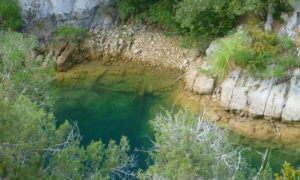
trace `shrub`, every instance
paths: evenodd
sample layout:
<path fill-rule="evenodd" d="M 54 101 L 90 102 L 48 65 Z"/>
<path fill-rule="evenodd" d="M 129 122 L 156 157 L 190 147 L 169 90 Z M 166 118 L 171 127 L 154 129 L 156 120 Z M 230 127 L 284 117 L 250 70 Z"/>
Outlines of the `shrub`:
<path fill-rule="evenodd" d="M 218 46 L 215 51 L 209 59 L 211 64 L 213 73 L 219 77 L 224 79 L 227 75 L 227 74 L 232 68 L 234 64 L 234 59 L 240 65 L 245 67 L 249 64 L 248 63 L 253 57 L 254 52 L 248 49 L 251 45 L 250 39 L 248 37 L 246 32 L 242 30 L 238 30 L 237 32 L 221 40 L 220 41 Z"/>
<path fill-rule="evenodd" d="M 66 122 L 59 126 L 56 126 L 56 121 L 52 113 L 40 106 L 45 102 L 43 100 L 48 98 L 45 91 L 50 85 L 51 76 L 54 68 L 49 64 L 47 66 L 43 63 L 50 63 L 43 61 L 47 58 L 34 59 L 33 50 L 37 45 L 36 37 L 30 35 L 12 32 L 8 32 L 0 37 L 0 125 L 0 179 L 103 179 L 128 178 L 136 174 L 131 172 L 131 168 L 135 165 L 135 158 L 127 154 L 129 150 L 128 138 L 122 137 L 119 144 L 111 140 L 107 146 L 100 141 L 93 142 L 84 147 L 80 145 L 81 136 L 76 125 Z"/>
<path fill-rule="evenodd" d="M 74 40 L 79 41 L 84 39 L 90 36 L 91 34 L 90 32 L 84 29 L 76 28 L 75 28 L 70 25 L 66 25 L 59 28 L 55 31 L 54 30 L 54 35 L 56 39 L 61 40 Z"/>
<path fill-rule="evenodd" d="M 4 35 L 0 36 L 0 81 L 5 81 L 13 84 L 14 88 L 14 92 L 21 93 L 26 96 L 33 101 L 40 104 L 48 104 L 50 93 L 50 83 L 54 75 L 54 70 L 51 58 L 42 57 L 44 58 L 35 59 L 34 54 L 34 48 L 38 46 L 37 39 L 32 35 L 24 34 L 13 32 L 6 32 Z M 44 68 L 40 68 L 43 63 Z"/>
<path fill-rule="evenodd" d="M 241 158 L 239 149 L 234 147 L 227 139 L 228 132 L 219 128 L 214 124 L 204 122 L 203 117 L 199 118 L 195 117 L 190 111 L 180 111 L 177 113 L 172 113 L 168 112 L 158 115 L 151 121 L 151 125 L 155 133 L 155 143 L 152 151 L 150 155 L 153 162 L 145 172 L 140 172 L 140 178 L 143 179 L 244 179 L 241 171 L 244 167 L 244 160 Z"/>
<path fill-rule="evenodd" d="M 289 69 L 300 65 L 300 60 L 297 56 L 297 52 L 296 48 L 294 44 L 291 40 L 286 37 L 278 38 L 275 33 L 269 32 L 264 31 L 255 26 L 250 24 L 246 29 L 239 30 L 234 34 L 222 39 L 219 46 L 218 46 L 213 54 L 209 59 L 212 66 L 213 73 L 217 76 L 221 78 L 225 78 L 227 74 L 232 68 L 235 65 L 248 70 L 253 74 L 259 77 L 264 78 L 269 78 L 273 77 L 278 78 L 282 78 L 286 76 Z"/>
<path fill-rule="evenodd" d="M 117 9 L 120 15 L 121 20 L 125 20 L 134 15 L 136 15 L 140 13 L 142 13 L 148 10 L 151 6 L 154 3 L 159 0 L 121 0 L 116 3 L 116 5 Z"/>
<path fill-rule="evenodd" d="M 21 16 L 21 9 L 18 5 L 18 2 L 15 0 L 0 0 L 0 28 L 1 26 L 4 27 L 6 29 L 14 30 L 18 30 L 22 28 L 23 24 L 23 22 Z M 2 23 L 1 21 L 2 19 Z"/>
<path fill-rule="evenodd" d="M 300 170 L 295 170 L 289 163 L 285 162 L 283 165 L 283 169 L 281 170 L 282 176 L 280 176 L 277 172 L 275 175 L 275 180 L 296 180 L 300 178 Z"/>

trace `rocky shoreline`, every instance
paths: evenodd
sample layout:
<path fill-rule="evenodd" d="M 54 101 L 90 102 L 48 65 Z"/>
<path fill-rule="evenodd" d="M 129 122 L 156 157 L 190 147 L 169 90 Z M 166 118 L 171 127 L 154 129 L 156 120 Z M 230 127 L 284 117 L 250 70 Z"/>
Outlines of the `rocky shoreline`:
<path fill-rule="evenodd" d="M 185 74 L 180 77 L 186 88 L 183 100 L 186 104 L 193 104 L 194 109 L 203 109 L 203 105 L 207 105 L 208 113 L 212 120 L 217 121 L 246 136 L 261 139 L 290 142 L 298 142 L 300 135 L 300 124 L 294 121 L 300 121 L 300 70 L 294 70 L 290 72 L 291 76 L 283 81 L 272 79 L 261 80 L 252 77 L 238 69 L 234 71 L 224 80 L 219 80 L 206 74 L 200 73 L 197 68 L 209 70 L 210 68 L 207 62 L 207 56 L 213 52 L 217 44 L 214 41 L 206 52 L 206 56 L 202 56 L 197 49 L 182 49 L 179 45 L 179 37 L 166 37 L 162 31 L 142 25 L 123 25 L 117 26 L 118 22 L 117 14 L 111 6 L 114 0 L 103 0 L 99 1 L 91 0 L 67 0 L 62 2 L 57 0 L 20 0 L 23 18 L 26 23 L 25 31 L 48 37 L 55 28 L 65 24 L 70 24 L 76 27 L 87 29 L 95 33 L 91 38 L 83 42 L 75 42 L 71 41 L 56 43 L 47 55 L 55 58 L 56 70 L 63 73 L 77 64 L 93 61 L 100 61 L 106 64 L 110 64 L 119 61 L 141 64 L 148 67 L 161 67 L 167 70 L 178 70 Z M 270 30 L 279 32 L 279 35 L 289 35 L 297 44 L 298 40 L 299 24 L 300 0 L 299 0 L 293 14 L 281 14 L 283 21 L 280 27 L 275 26 L 273 19 L 269 16 L 265 27 Z"/>
<path fill-rule="evenodd" d="M 292 90 L 296 84 L 294 78 L 281 84 L 275 84 L 274 80 L 258 80 L 245 75 L 239 69 L 233 72 L 223 81 L 219 82 L 215 79 L 205 74 L 201 74 L 197 69 L 199 67 L 208 68 L 206 57 L 202 57 L 196 49 L 185 49 L 179 48 L 177 37 L 166 37 L 158 30 L 147 29 L 145 26 L 136 27 L 126 26 L 106 33 L 102 31 L 96 33 L 94 37 L 82 43 L 78 44 L 70 42 L 64 45 L 56 45 L 48 55 L 53 56 L 56 60 L 57 71 L 68 73 L 69 69 L 78 64 L 97 61 L 109 65 L 119 61 L 123 61 L 130 64 L 138 64 L 154 69 L 158 67 L 170 71 L 174 70 L 179 71 L 184 75 L 179 77 L 180 81 L 184 84 L 186 90 L 177 97 L 183 106 L 190 107 L 199 113 L 205 107 L 207 115 L 211 121 L 216 121 L 220 124 L 244 136 L 257 139 L 292 144 L 297 143 L 300 136 L 300 124 L 296 122 L 286 121 L 280 121 L 281 116 L 287 117 L 287 107 L 291 106 L 291 102 L 285 105 L 285 113 L 281 113 L 285 101 L 298 100 L 291 95 L 286 95 L 291 92 L 296 93 L 298 91 Z M 289 81 L 294 84 L 292 86 L 288 85 Z"/>

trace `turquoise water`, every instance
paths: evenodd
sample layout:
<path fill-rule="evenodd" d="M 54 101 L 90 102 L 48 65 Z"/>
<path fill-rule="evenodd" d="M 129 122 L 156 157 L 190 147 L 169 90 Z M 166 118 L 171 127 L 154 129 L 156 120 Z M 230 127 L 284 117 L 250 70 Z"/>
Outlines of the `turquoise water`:
<path fill-rule="evenodd" d="M 148 121 L 154 117 L 149 110 L 159 104 L 160 98 L 149 94 L 138 95 L 138 94 L 127 92 L 97 91 L 78 89 L 61 89 L 60 96 L 56 103 L 56 107 L 55 114 L 61 124 L 65 120 L 77 121 L 80 130 L 83 137 L 82 141 L 83 145 L 87 145 L 92 141 L 102 140 L 106 144 L 112 139 L 118 142 L 122 136 L 127 136 L 130 142 L 132 149 L 131 153 L 134 153 L 138 155 L 138 166 L 142 168 L 146 168 L 146 154 L 138 151 L 141 150 L 148 150 L 151 146 L 151 139 L 153 139 L 151 131 L 149 127 Z"/>
<path fill-rule="evenodd" d="M 134 66 L 122 63 L 110 65 L 105 65 L 95 62 L 97 64 L 86 64 L 73 68 L 70 72 L 58 74 L 55 84 L 58 89 L 54 111 L 59 124 L 67 120 L 76 121 L 83 137 L 82 144 L 87 145 L 92 141 L 96 141 L 100 140 L 106 144 L 111 140 L 119 141 L 122 136 L 128 137 L 131 148 L 131 152 L 138 156 L 138 168 L 146 168 L 147 155 L 141 151 L 148 150 L 152 147 L 151 141 L 153 139 L 149 121 L 153 118 L 155 114 L 165 109 L 171 109 L 173 101 L 171 97 L 173 92 L 177 90 L 178 86 L 175 81 L 181 75 L 175 72 L 167 72 L 163 70 L 159 71 L 135 65 Z"/>
<path fill-rule="evenodd" d="M 262 156 L 260 153 L 265 154 L 267 148 L 269 153 L 268 152 L 267 161 L 269 162 L 273 172 L 276 173 L 280 173 L 281 169 L 282 169 L 282 165 L 285 161 L 289 163 L 295 168 L 300 168 L 300 156 L 299 149 L 295 149 L 291 147 L 286 145 L 278 146 L 278 144 L 274 145 L 269 142 L 257 142 L 257 140 L 251 140 L 243 138 L 240 139 L 242 145 L 246 148 L 250 148 L 250 150 L 245 151 L 244 154 L 243 154 L 251 168 L 256 170 L 260 168 L 262 161 Z"/>
<path fill-rule="evenodd" d="M 139 150 L 147 150 L 151 148 L 151 143 L 150 139 L 153 139 L 149 123 L 156 113 L 162 111 L 162 108 L 170 109 L 163 97 L 157 96 L 150 94 L 139 94 L 131 92 L 117 92 L 104 90 L 82 89 L 76 89 L 60 88 L 60 95 L 56 102 L 56 107 L 55 114 L 61 124 L 65 120 L 77 121 L 80 130 L 83 137 L 82 145 L 87 145 L 93 140 L 101 140 L 105 143 L 112 139 L 118 142 L 122 136 L 127 136 L 130 142 L 132 148 L 131 153 L 138 155 L 138 167 L 145 169 L 147 166 L 147 155 Z M 269 158 L 270 164 L 274 172 L 279 172 L 282 164 L 286 161 L 296 167 L 300 166 L 300 154 L 289 150 L 283 151 L 283 148 L 278 147 L 276 148 L 270 148 L 270 154 Z M 266 148 L 255 145 L 253 141 L 247 140 L 245 147 L 251 147 L 251 150 L 247 150 L 244 154 L 251 168 L 260 169 L 262 156 L 256 151 L 264 153 Z"/>
<path fill-rule="evenodd" d="M 107 144 L 111 139 L 118 142 L 122 136 L 127 136 L 132 149 L 131 152 L 138 156 L 138 168 L 146 169 L 148 157 L 140 150 L 148 150 L 152 146 L 151 141 L 153 134 L 150 127 L 149 122 L 156 114 L 166 109 L 171 109 L 174 101 L 174 93 L 179 85 L 174 83 L 177 78 L 182 75 L 175 73 L 170 73 L 163 71 L 157 71 L 149 70 L 136 66 L 132 67 L 128 67 L 124 65 L 115 65 L 103 66 L 98 64 L 81 67 L 70 72 L 72 73 L 62 74 L 58 82 L 59 92 L 56 100 L 55 113 L 59 123 L 68 120 L 77 122 L 81 133 L 83 137 L 82 144 L 86 145 L 93 141 L 101 140 Z M 261 165 L 261 155 L 256 151 L 264 152 L 266 147 L 270 148 L 269 162 L 274 172 L 279 172 L 285 160 L 290 163 L 295 167 L 300 167 L 300 154 L 294 149 L 283 146 L 274 146 L 270 143 L 266 142 L 259 143 L 255 140 L 251 140 L 243 138 L 238 138 L 238 141 L 246 147 L 251 147 L 251 150 L 245 151 L 244 156 L 251 168 L 258 169 Z"/>

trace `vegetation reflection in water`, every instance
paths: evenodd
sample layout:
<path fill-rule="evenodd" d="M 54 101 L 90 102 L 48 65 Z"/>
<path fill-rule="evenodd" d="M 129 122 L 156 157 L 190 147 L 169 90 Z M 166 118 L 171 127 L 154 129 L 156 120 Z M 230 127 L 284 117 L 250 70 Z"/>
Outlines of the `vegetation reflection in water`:
<path fill-rule="evenodd" d="M 98 64 L 95 66 L 88 64 L 78 68 L 74 68 L 71 72 L 59 74 L 56 85 L 60 88 L 56 102 L 55 115 L 61 124 L 65 119 L 77 122 L 82 135 L 83 135 L 82 144 L 87 145 L 92 141 L 101 140 L 106 144 L 112 139 L 118 142 L 122 136 L 128 137 L 132 150 L 138 157 L 138 164 L 139 168 L 146 168 L 147 164 L 147 153 L 141 152 L 149 150 L 152 145 L 151 140 L 153 140 L 152 133 L 148 121 L 154 117 L 156 113 L 161 112 L 163 108 L 171 110 L 173 102 L 172 94 L 179 89 L 175 85 L 180 74 L 176 73 L 172 73 L 168 74 L 163 71 L 153 71 L 150 69 L 145 69 L 139 66 L 127 68 L 130 65 L 120 64 L 107 66 Z M 87 70 L 94 74 L 85 76 Z M 159 78 L 166 74 L 167 78 Z"/>
<path fill-rule="evenodd" d="M 120 140 L 121 136 L 127 136 L 130 142 L 131 147 L 136 148 L 136 150 L 149 149 L 151 146 L 151 132 L 147 123 L 153 116 L 148 110 L 156 104 L 160 104 L 161 99 L 158 98 L 149 94 L 139 95 L 132 93 L 124 93 L 108 91 L 96 91 L 82 90 L 78 89 L 74 90 L 63 89 L 61 95 L 63 96 L 57 102 L 56 117 L 61 120 L 68 119 L 77 121 L 80 130 L 83 136 L 83 144 L 85 145 L 89 144 L 92 140 L 97 140 L 101 139 L 106 144 L 112 139 L 118 141 Z M 140 162 L 139 161 L 139 166 L 145 167 L 145 153 L 133 152 L 138 154 Z"/>
<path fill-rule="evenodd" d="M 127 136 L 130 142 L 132 148 L 131 152 L 138 155 L 138 167 L 145 169 L 147 166 L 147 154 L 140 151 L 147 150 L 152 146 L 151 139 L 153 140 L 152 133 L 148 122 L 158 113 L 165 109 L 170 110 L 173 106 L 176 95 L 182 92 L 182 87 L 177 83 L 178 79 L 181 75 L 177 73 L 171 73 L 166 76 L 164 71 L 154 71 L 150 69 L 144 69 L 136 65 L 129 68 L 128 65 L 120 64 L 106 66 L 99 64 L 88 64 L 72 69 L 69 73 L 59 73 L 56 84 L 59 88 L 59 95 L 56 101 L 56 106 L 55 115 L 61 123 L 66 119 L 78 122 L 79 128 L 83 137 L 82 143 L 85 145 L 94 140 L 102 140 L 105 144 L 111 139 L 119 141 L 122 136 Z M 300 166 L 300 155 L 296 152 L 292 152 L 289 148 L 276 146 L 273 149 L 271 145 L 269 158 L 268 159 L 274 172 L 278 172 L 282 169 L 282 165 L 285 160 L 295 167 Z M 243 138 L 238 138 L 234 135 L 233 141 L 238 141 L 246 147 L 251 147 L 251 150 L 245 151 L 244 155 L 252 169 L 260 169 L 262 157 L 257 151 L 264 152 L 266 147 L 271 143 L 265 142 L 259 143 L 255 141 Z"/>

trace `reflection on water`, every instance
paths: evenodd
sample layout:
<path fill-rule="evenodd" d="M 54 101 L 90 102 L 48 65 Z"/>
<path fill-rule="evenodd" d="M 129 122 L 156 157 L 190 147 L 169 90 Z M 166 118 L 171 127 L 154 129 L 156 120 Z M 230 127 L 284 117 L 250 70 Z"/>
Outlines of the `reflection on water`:
<path fill-rule="evenodd" d="M 95 91 L 75 89 L 61 89 L 60 96 L 56 102 L 56 109 L 55 114 L 61 124 L 66 119 L 76 121 L 83 136 L 83 141 L 81 142 L 85 145 L 88 144 L 93 140 L 97 141 L 101 139 L 106 145 L 110 139 L 119 141 L 121 136 L 127 136 L 130 142 L 131 147 L 139 149 L 143 149 L 147 150 L 151 147 L 151 143 L 150 139 L 152 134 L 149 128 L 148 121 L 154 115 L 148 110 L 159 104 L 160 98 L 149 94 L 139 95 L 132 93 L 124 93 L 108 91 Z M 142 161 L 145 161 L 146 156 L 142 153 L 137 153 L 140 157 L 140 166 L 146 166 Z"/>
<path fill-rule="evenodd" d="M 182 90 L 176 81 L 181 75 L 176 73 L 161 71 L 154 71 L 150 69 L 145 69 L 137 66 L 129 67 L 123 64 L 105 66 L 97 64 L 78 67 L 58 77 L 57 86 L 60 87 L 59 94 L 56 100 L 55 114 L 60 124 L 65 120 L 77 121 L 83 138 L 83 146 L 94 140 L 101 140 L 105 143 L 112 139 L 118 142 L 122 136 L 127 136 L 130 142 L 132 149 L 132 153 L 138 154 L 139 168 L 146 168 L 146 162 L 147 157 L 145 153 L 138 152 L 133 150 L 140 149 L 148 150 L 151 146 L 152 133 L 148 123 L 155 115 L 163 109 L 171 110 L 175 95 L 178 89 Z M 289 147 L 271 146 L 269 159 L 273 172 L 279 172 L 284 161 L 291 163 L 295 167 L 300 166 L 300 154 L 292 151 Z M 244 151 L 244 155 L 252 168 L 259 169 L 262 157 L 257 151 L 264 153 L 268 143 L 257 143 L 257 141 L 243 138 L 239 138 L 240 143 L 247 147 L 251 147 L 250 151 Z"/>

